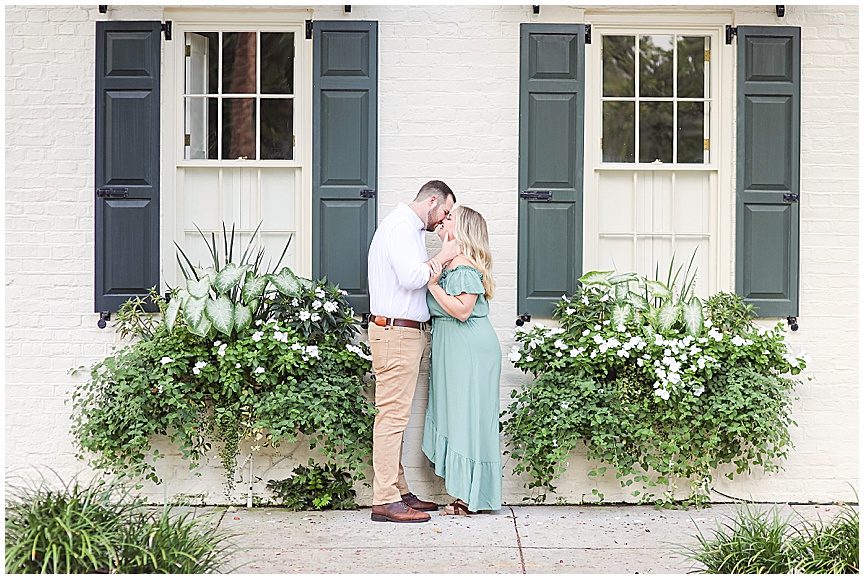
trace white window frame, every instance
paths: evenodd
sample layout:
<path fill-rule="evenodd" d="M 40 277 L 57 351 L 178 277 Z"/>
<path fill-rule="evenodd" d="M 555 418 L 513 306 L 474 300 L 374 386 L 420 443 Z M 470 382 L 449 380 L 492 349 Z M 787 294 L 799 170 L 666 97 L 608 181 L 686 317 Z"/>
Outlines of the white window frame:
<path fill-rule="evenodd" d="M 305 38 L 305 21 L 311 19 L 312 9 L 275 8 L 271 10 L 243 10 L 203 7 L 198 9 L 166 9 L 164 18 L 173 22 L 172 41 L 163 42 L 162 124 L 162 144 L 160 243 L 162 292 L 167 291 L 167 286 L 176 287 L 180 282 L 173 241 L 182 239 L 183 225 L 177 185 L 179 167 L 235 168 L 268 167 L 298 168 L 300 175 L 294 210 L 297 217 L 297 233 L 291 241 L 295 256 L 294 273 L 309 278 L 312 272 L 312 43 Z M 294 160 L 202 160 L 184 159 L 184 116 L 183 89 L 185 81 L 185 33 L 212 30 L 243 32 L 253 30 L 268 32 L 293 32 L 297 38 L 295 55 L 294 130 L 295 135 Z"/>
<path fill-rule="evenodd" d="M 598 269 L 599 217 L 598 193 L 600 172 L 611 170 L 638 171 L 642 170 L 682 172 L 686 171 L 713 172 L 712 178 L 716 183 L 716 195 L 712 202 L 709 232 L 714 245 L 709 261 L 712 271 L 698 273 L 708 278 L 708 292 L 734 291 L 734 160 L 735 156 L 734 123 L 735 82 L 733 66 L 735 55 L 732 47 L 725 45 L 725 25 L 732 21 L 732 12 L 702 14 L 679 12 L 604 12 L 593 13 L 586 11 L 585 23 L 591 24 L 593 44 L 586 46 L 586 106 L 585 125 L 584 210 L 585 220 L 583 271 Z M 659 34 L 699 35 L 711 37 L 710 96 L 712 105 L 709 130 L 710 148 L 709 161 L 704 164 L 665 163 L 661 165 L 646 163 L 603 163 L 600 145 L 602 134 L 602 88 L 601 61 L 602 35 L 634 35 Z"/>

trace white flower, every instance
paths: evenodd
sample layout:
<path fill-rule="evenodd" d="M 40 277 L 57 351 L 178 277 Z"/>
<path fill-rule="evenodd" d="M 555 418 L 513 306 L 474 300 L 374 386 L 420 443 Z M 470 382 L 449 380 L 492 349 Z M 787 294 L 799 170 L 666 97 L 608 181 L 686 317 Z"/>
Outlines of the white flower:
<path fill-rule="evenodd" d="M 349 293 L 345 290 L 339 290 L 341 295 L 346 295 Z"/>
<path fill-rule="evenodd" d="M 600 331 L 602 328 L 602 326 L 598 324 L 593 327 L 593 329 L 596 331 Z"/>
<path fill-rule="evenodd" d="M 555 347 L 559 349 L 566 349 L 567 345 L 563 342 L 565 341 L 559 339 L 555 341 L 554 346 Z"/>
<path fill-rule="evenodd" d="M 241 369 L 241 365 L 239 362 L 235 364 L 235 368 L 239 369 L 240 367 Z"/>
<path fill-rule="evenodd" d="M 570 315 L 572 315 L 574 312 L 575 314 L 575 309 L 571 308 L 566 308 L 565 310 L 565 314 Z"/>
<path fill-rule="evenodd" d="M 263 321 L 259 319 L 260 320 L 256 320 L 255 324 L 258 328 L 259 327 L 262 325 Z"/>
<path fill-rule="evenodd" d="M 590 334 L 590 330 L 587 329 L 582 332 L 582 336 L 588 336 Z"/>
<path fill-rule="evenodd" d="M 658 396 L 664 400 L 668 400 L 670 395 L 668 391 L 667 390 L 663 388 L 658 389 L 653 392 Z"/>
<path fill-rule="evenodd" d="M 173 359 L 167 356 L 166 356 L 162 358 L 161 359 L 160 361 L 162 365 L 165 365 L 174 361 Z"/>
<path fill-rule="evenodd" d="M 620 324 L 616 326 L 616 330 L 619 332 L 623 332 L 626 330 L 626 326 L 624 324 Z"/>
<path fill-rule="evenodd" d="M 508 357 L 509 361 L 513 363 L 517 362 L 522 358 L 522 354 L 518 351 L 515 351 L 511 350 L 511 351 L 508 355 Z"/>
<path fill-rule="evenodd" d="M 580 354 L 581 353 L 580 349 L 574 348 L 570 350 L 570 356 L 573 357 L 578 357 Z"/>
<path fill-rule="evenodd" d="M 298 307 L 300 304 L 299 300 L 297 298 L 293 298 L 295 299 L 292 299 L 291 303 L 293 307 Z"/>
<path fill-rule="evenodd" d="M 704 393 L 704 386 L 700 385 L 693 391 L 694 395 L 698 397 L 703 393 Z"/>
<path fill-rule="evenodd" d="M 200 369 L 198 367 L 194 367 L 196 368 L 193 368 L 193 374 L 198 375 L 200 374 Z"/>
<path fill-rule="evenodd" d="M 624 349 L 620 349 L 617 353 L 619 357 L 627 358 L 631 357 L 628 351 Z"/>
<path fill-rule="evenodd" d="M 609 297 L 609 295 L 605 293 L 599 298 L 600 303 L 601 302 L 605 302 L 608 301 Z"/>
<path fill-rule="evenodd" d="M 636 360 L 637 364 L 637 366 L 641 367 L 644 365 L 644 361 L 640 358 Z"/>
<path fill-rule="evenodd" d="M 708 336 L 716 341 L 722 341 L 724 336 L 724 334 L 713 329 L 712 329 L 708 332 Z"/>
<path fill-rule="evenodd" d="M 745 345 L 746 344 L 746 340 L 741 337 L 736 335 L 732 338 L 731 342 L 736 346 L 740 347 Z"/>
<path fill-rule="evenodd" d="M 589 305 L 589 300 L 587 296 L 583 295 L 580 301 L 585 305 Z"/>
<path fill-rule="evenodd" d="M 214 343 L 214 346 L 218 346 L 222 345 L 222 342 L 220 340 L 216 340 Z M 260 323 L 260 320 L 259 321 Z"/>
<path fill-rule="evenodd" d="M 325 292 L 319 287 L 318 287 L 314 290 L 314 294 L 319 298 L 324 298 L 325 296 Z"/>
<path fill-rule="evenodd" d="M 209 364 L 205 361 L 197 361 L 194 367 L 198 369 L 206 367 Z"/>
<path fill-rule="evenodd" d="M 311 305 L 313 309 L 320 309 L 322 305 L 322 302 L 318 300 L 314 300 Z"/>
<path fill-rule="evenodd" d="M 705 319 L 703 323 L 704 327 L 709 328 L 713 327 L 713 321 L 712 323 L 711 319 Z"/>
<path fill-rule="evenodd" d="M 321 318 L 321 316 L 317 313 L 313 313 L 312 315 L 311 313 L 310 321 L 315 322 L 319 321 Z"/>
<path fill-rule="evenodd" d="M 318 346 L 311 345 L 305 348 L 305 353 L 310 356 L 313 357 L 318 358 L 319 356 L 319 350 Z"/>
<path fill-rule="evenodd" d="M 295 342 L 291 345 L 291 349 L 296 351 L 301 350 L 303 350 L 303 346 L 300 344 Z"/>
<path fill-rule="evenodd" d="M 337 311 L 339 306 L 334 302 L 328 301 L 323 304 L 323 307 L 326 312 L 333 313 Z"/>
<path fill-rule="evenodd" d="M 526 362 L 533 362 L 534 360 L 535 359 L 531 356 L 526 356 Z"/>
<path fill-rule="evenodd" d="M 263 335 L 263 331 L 258 331 L 254 333 L 253 332 L 252 339 L 253 341 L 258 342 L 262 339 Z"/>
<path fill-rule="evenodd" d="M 220 357 L 224 357 L 227 346 L 227 344 L 222 343 L 224 344 L 221 344 L 217 353 Z"/>
<path fill-rule="evenodd" d="M 253 372 L 255 374 L 263 374 L 265 373 L 265 369 L 264 368 L 259 366 L 260 367 L 255 368 Z"/>
<path fill-rule="evenodd" d="M 301 311 L 300 313 L 299 311 L 299 317 L 301 321 L 305 321 L 310 319 L 311 315 L 309 312 L 305 311 Z"/>

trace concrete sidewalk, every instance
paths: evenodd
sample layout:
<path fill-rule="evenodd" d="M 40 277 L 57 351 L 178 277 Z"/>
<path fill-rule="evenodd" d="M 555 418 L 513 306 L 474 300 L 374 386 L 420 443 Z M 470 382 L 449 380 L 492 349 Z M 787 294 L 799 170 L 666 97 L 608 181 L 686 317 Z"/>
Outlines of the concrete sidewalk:
<path fill-rule="evenodd" d="M 584 573 L 687 573 L 697 566 L 680 553 L 686 547 L 696 545 L 698 531 L 711 538 L 712 530 L 734 513 L 734 505 L 724 504 L 698 510 L 661 510 L 640 506 L 506 506 L 492 514 L 457 517 L 433 513 L 430 522 L 417 524 L 376 523 L 370 520 L 371 508 L 350 511 L 296 512 L 275 508 L 213 508 L 200 511 L 198 516 L 210 516 L 220 530 L 233 535 L 238 549 L 227 568 L 240 573 L 284 573 L 288 574 L 345 573 L 372 574 L 506 573 L 517 574 Z M 799 514 L 808 520 L 830 520 L 841 508 L 834 505 L 778 506 L 783 516 Z M 768 511 L 773 505 L 758 504 L 750 507 Z"/>

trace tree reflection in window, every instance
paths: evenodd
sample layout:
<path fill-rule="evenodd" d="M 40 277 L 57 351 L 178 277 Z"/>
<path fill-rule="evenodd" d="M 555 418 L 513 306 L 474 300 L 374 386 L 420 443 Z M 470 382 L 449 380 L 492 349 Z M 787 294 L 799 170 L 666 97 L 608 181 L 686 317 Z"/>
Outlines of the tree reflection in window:
<path fill-rule="evenodd" d="M 294 78 L 295 38 L 292 32 L 191 32 L 186 34 L 187 51 L 184 96 L 185 105 L 186 159 L 239 159 L 286 160 L 293 159 L 294 105 Z"/>
<path fill-rule="evenodd" d="M 705 58 L 710 45 L 709 37 L 666 34 L 604 35 L 602 39 L 602 136 L 603 162 L 622 163 L 704 163 L 708 160 L 704 149 L 707 136 L 710 98 L 706 74 Z"/>

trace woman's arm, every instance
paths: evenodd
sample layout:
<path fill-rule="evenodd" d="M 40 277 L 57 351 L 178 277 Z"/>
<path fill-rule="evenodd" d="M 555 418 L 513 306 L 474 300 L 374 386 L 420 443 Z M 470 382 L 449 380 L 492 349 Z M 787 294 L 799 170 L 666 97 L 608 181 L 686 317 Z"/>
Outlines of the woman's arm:
<path fill-rule="evenodd" d="M 449 295 L 438 283 L 441 276 L 441 266 L 434 258 L 431 262 L 432 274 L 427 285 L 430 292 L 439 304 L 448 314 L 461 321 L 464 322 L 470 317 L 477 299 L 479 295 L 465 292 L 457 295 Z M 470 265 L 470 262 L 460 256 L 453 260 L 452 265 L 459 265 L 461 264 Z"/>

